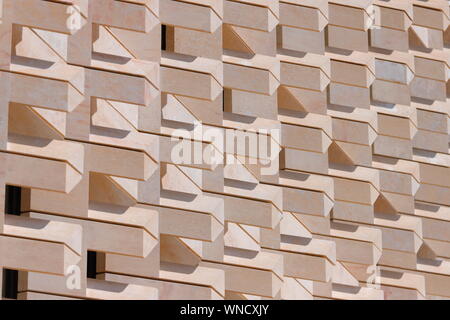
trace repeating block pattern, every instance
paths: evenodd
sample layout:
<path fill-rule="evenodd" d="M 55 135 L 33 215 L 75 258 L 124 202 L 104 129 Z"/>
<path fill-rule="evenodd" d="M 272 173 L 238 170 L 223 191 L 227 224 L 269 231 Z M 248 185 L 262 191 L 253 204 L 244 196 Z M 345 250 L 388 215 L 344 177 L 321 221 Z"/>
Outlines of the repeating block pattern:
<path fill-rule="evenodd" d="M 449 91 L 450 59 L 450 6 L 446 0 L 2 0 L 0 32 L 0 198 L 6 203 L 0 207 L 0 276 L 4 289 L 17 286 L 17 295 L 4 292 L 4 299 L 450 299 L 450 108 Z M 268 154 L 254 153 L 252 142 L 267 141 L 279 151 Z M 184 163 L 173 158 L 180 144 L 193 152 Z M 205 156 L 215 153 L 225 160 L 220 163 L 206 161 Z M 213 139 L 210 132 L 222 133 L 223 140 Z"/>

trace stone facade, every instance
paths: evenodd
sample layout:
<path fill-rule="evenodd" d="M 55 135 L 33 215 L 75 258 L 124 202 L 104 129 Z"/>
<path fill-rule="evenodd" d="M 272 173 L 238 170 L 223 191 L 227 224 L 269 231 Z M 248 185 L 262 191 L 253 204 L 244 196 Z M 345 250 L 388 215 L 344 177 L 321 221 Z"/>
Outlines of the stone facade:
<path fill-rule="evenodd" d="M 450 67 L 450 13 L 448 0 L 66 0 L 2 0 L 0 32 L 0 198 L 6 202 L 0 213 L 0 268 L 4 299 L 450 299 L 450 103 L 448 99 Z M 220 161 L 207 160 L 216 155 Z"/>

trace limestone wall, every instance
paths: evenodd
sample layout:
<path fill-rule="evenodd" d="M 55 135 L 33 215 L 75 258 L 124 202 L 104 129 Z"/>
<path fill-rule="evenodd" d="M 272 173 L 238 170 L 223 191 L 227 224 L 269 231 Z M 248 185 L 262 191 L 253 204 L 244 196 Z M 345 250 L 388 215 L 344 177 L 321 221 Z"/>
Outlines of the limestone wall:
<path fill-rule="evenodd" d="M 442 0 L 216 0 L 2 0 L 0 32 L 0 199 L 6 203 L 0 206 L 0 268 L 4 299 L 450 299 L 450 104 L 448 97 L 450 58 L 449 1 Z"/>

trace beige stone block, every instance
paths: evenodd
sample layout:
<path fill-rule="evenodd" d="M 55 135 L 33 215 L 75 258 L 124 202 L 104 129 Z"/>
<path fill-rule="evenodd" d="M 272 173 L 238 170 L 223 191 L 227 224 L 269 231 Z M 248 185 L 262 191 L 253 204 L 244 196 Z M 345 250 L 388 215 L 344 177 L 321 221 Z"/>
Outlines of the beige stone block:
<path fill-rule="evenodd" d="M 279 85 L 279 68 L 274 65 L 275 70 L 264 69 L 229 63 L 224 63 L 224 86 L 227 88 L 252 92 L 261 94 L 270 95 L 274 94 Z"/>
<path fill-rule="evenodd" d="M 420 25 L 436 29 L 445 30 L 448 25 L 448 17 L 445 17 L 443 12 L 439 10 L 436 10 L 436 8 L 423 6 L 414 5 L 413 8 L 414 20 L 414 24 Z"/>
<path fill-rule="evenodd" d="M 278 30 L 279 35 L 279 39 L 281 47 L 285 49 L 303 52 L 309 52 L 319 54 L 323 54 L 325 50 L 325 30 L 319 31 L 311 30 L 299 28 L 294 28 L 289 26 L 281 25 Z"/>
<path fill-rule="evenodd" d="M 219 60 L 221 59 L 222 52 L 222 48 L 221 44 L 222 40 L 222 28 L 219 27 L 215 32 L 211 33 L 177 27 L 174 28 L 173 51 L 178 53 Z"/>
<path fill-rule="evenodd" d="M 267 119 L 277 119 L 277 111 L 275 107 L 277 104 L 277 94 L 275 93 L 270 96 L 256 93 L 237 90 L 226 90 L 225 93 L 224 98 L 226 102 L 225 105 L 225 111 L 252 117 L 261 117 Z"/>
<path fill-rule="evenodd" d="M 435 152 L 440 152 L 444 153 L 448 152 L 448 135 L 436 132 L 422 130 L 418 130 L 417 134 L 414 136 L 413 145 L 415 148 L 420 149 L 429 150 Z"/>
<path fill-rule="evenodd" d="M 2 0 L 0 31 L 0 201 L 0 285 L 10 283 L 6 269 L 18 270 L 18 300 L 94 299 L 115 300 L 257 300 L 280 299 L 337 300 L 450 299 L 450 198 L 449 115 L 447 97 L 450 9 L 447 1 L 365 0 L 66 0 L 62 1 Z M 79 271 L 79 288 L 71 289 L 67 282 L 72 270 Z M 218 162 L 209 162 L 215 153 Z M 264 152 L 265 144 L 274 152 Z"/>
<path fill-rule="evenodd" d="M 376 140 L 377 134 L 373 128 L 369 125 L 365 123 L 358 122 L 345 120 L 346 119 L 333 118 L 332 122 L 333 126 L 333 138 L 334 140 L 352 143 L 359 144 L 370 145 Z"/>
<path fill-rule="evenodd" d="M 213 33 L 222 23 L 221 19 L 213 9 L 206 6 L 191 4 L 181 1 L 165 0 L 160 1 L 159 16 L 161 23 L 185 28 Z"/>
<path fill-rule="evenodd" d="M 348 202 L 344 201 L 335 201 L 333 209 L 332 216 L 334 220 L 338 220 L 349 221 L 359 223 L 373 223 L 374 215 L 374 210 L 373 206 L 357 203 Z"/>
<path fill-rule="evenodd" d="M 337 299 L 346 300 L 384 300 L 384 291 L 377 289 L 363 287 L 351 288 L 346 287 L 338 285 L 333 285 L 332 297 Z"/>
<path fill-rule="evenodd" d="M 26 104 L 54 109 L 64 111 L 71 111 L 83 100 L 83 96 L 72 86 L 69 84 L 64 82 L 47 79 L 33 77 L 17 74 L 12 74 L 10 79 L 11 83 L 10 100 L 17 103 Z M 41 88 L 40 90 L 36 90 L 37 86 Z"/>
<path fill-rule="evenodd" d="M 384 60 L 380 59 L 375 59 L 375 75 L 378 79 L 382 80 L 396 83 L 409 84 L 414 77 L 413 72 L 407 64 L 399 63 L 395 61 Z"/>
<path fill-rule="evenodd" d="M 395 137 L 406 139 L 413 139 L 417 131 L 416 130 L 415 125 L 411 122 L 409 118 L 397 117 L 391 116 L 384 114 L 379 113 L 378 116 L 378 125 L 379 123 L 378 130 L 379 134 Z"/>
<path fill-rule="evenodd" d="M 246 1 L 237 2 L 236 1 L 224 1 L 224 17 L 223 22 L 227 24 L 240 26 L 248 28 L 260 30 L 268 32 L 272 31 L 275 26 L 277 25 L 278 21 L 277 13 L 274 13 L 271 7 L 265 6 L 258 2 Z M 251 19 L 247 19 L 248 15 L 252 17 Z"/>
<path fill-rule="evenodd" d="M 307 190 L 298 189 L 290 188 L 283 188 L 283 209 L 289 211 L 319 216 L 328 216 L 330 211 L 333 206 L 333 201 L 324 194 L 320 192 L 315 192 Z"/>
<path fill-rule="evenodd" d="M 168 93 L 200 99 L 213 100 L 220 94 L 220 84 L 214 78 L 209 75 L 197 72 L 193 72 L 180 69 L 161 67 L 161 90 Z"/>
<path fill-rule="evenodd" d="M 334 179 L 335 193 L 335 199 L 340 200 L 360 203 L 362 204 L 373 205 L 373 204 L 378 196 L 378 193 L 374 186 L 366 182 L 351 180 L 347 179 L 336 178 Z"/>
<path fill-rule="evenodd" d="M 124 3 L 119 3 L 109 0 L 100 0 L 90 7 L 93 21 L 99 24 L 110 25 L 120 28 L 129 29 L 142 32 L 148 32 L 150 28 L 150 11 L 145 6 L 137 5 L 128 5 Z M 107 6 L 109 10 L 104 10 L 105 6 Z"/>
<path fill-rule="evenodd" d="M 360 166 L 370 165 L 372 158 L 372 145 L 360 145 L 358 144 L 339 141 L 335 141 L 329 148 L 329 161 L 342 163 L 347 164 L 351 163 L 353 165 L 362 165 Z"/>
<path fill-rule="evenodd" d="M 44 189 L 55 191 L 68 193 L 76 186 L 81 179 L 81 174 L 68 164 L 62 161 L 51 160 L 34 157 L 30 157 L 16 154 L 0 154 L 0 157 L 6 165 L 8 173 L 5 178 L 7 184 L 20 185 L 33 188 Z M 25 170 L 31 166 L 39 170 L 33 170 L 32 172 Z M 23 172 L 28 172 L 28 174 L 24 176 Z"/>
<path fill-rule="evenodd" d="M 143 278 L 133 277 L 108 273 L 104 275 L 106 280 L 140 284 L 158 289 L 159 299 L 164 300 L 178 300 L 182 299 L 197 300 L 210 300 L 223 299 L 223 297 L 216 291 L 213 288 L 174 282 L 165 281 Z"/>
<path fill-rule="evenodd" d="M 313 234 L 329 234 L 330 232 L 330 220 L 326 215 L 326 217 L 314 215 L 295 213 L 292 214 L 307 227 Z"/>
<path fill-rule="evenodd" d="M 379 134 L 376 141 L 374 143 L 374 154 L 379 155 L 388 156 L 397 158 L 408 159 L 412 159 L 412 141 L 393 137 L 386 136 Z"/>
<path fill-rule="evenodd" d="M 150 287 L 142 286 L 131 284 L 124 284 L 116 282 L 103 281 L 97 280 L 93 280 L 89 279 L 88 284 L 86 291 L 86 296 L 91 299 L 112 300 L 141 300 L 158 299 L 158 290 L 154 288 Z"/>
<path fill-rule="evenodd" d="M 438 30 L 421 26 L 416 25 L 412 25 L 410 29 L 410 38 L 412 38 L 411 45 L 414 48 L 419 47 L 417 48 L 434 49 L 443 49 L 443 34 L 441 30 Z"/>
<path fill-rule="evenodd" d="M 281 169 L 285 169 L 303 171 L 307 172 L 322 173 L 326 173 L 328 166 L 328 153 L 318 153 L 305 151 L 294 149 L 285 148 L 282 152 L 280 160 L 281 162 Z"/>
<path fill-rule="evenodd" d="M 307 6 L 295 5 L 296 1 L 286 2 L 280 2 L 280 24 L 286 25 L 294 27 L 315 30 L 319 31 L 323 30 L 327 23 L 327 17 L 317 8 Z"/>
<path fill-rule="evenodd" d="M 376 79 L 372 86 L 372 96 L 373 100 L 378 101 L 384 103 L 398 104 L 409 105 L 411 97 L 410 94 L 410 90 L 408 86 L 404 84 L 397 83 L 386 81 Z"/>
<path fill-rule="evenodd" d="M 368 37 L 367 33 L 363 30 L 354 29 L 346 28 L 340 26 L 332 25 L 331 22 L 328 26 L 328 46 L 334 48 L 353 51 L 354 50 L 358 51 L 367 52 L 368 50 Z"/>
<path fill-rule="evenodd" d="M 407 52 L 409 48 L 408 37 L 408 33 L 407 31 L 392 29 L 390 28 L 381 27 L 372 29 L 370 35 L 371 35 L 370 42 L 371 46 L 387 50 L 395 50 L 405 52 Z"/>
<path fill-rule="evenodd" d="M 399 2 L 390 4 L 387 6 L 382 6 L 380 1 L 377 1 L 379 13 L 380 13 L 380 24 L 385 27 L 395 29 L 406 30 L 410 27 L 411 23 L 410 14 L 410 3 L 403 3 Z"/>
<path fill-rule="evenodd" d="M 35 240 L 24 238 L 4 235 L 0 237 L 2 245 L 2 257 L 3 255 L 2 264 L 3 266 L 10 269 L 18 269 L 26 271 L 30 271 L 53 274 L 64 275 L 68 267 L 78 263 L 80 256 L 61 243 L 57 243 L 49 241 Z M 17 249 L 7 255 L 5 253 L 5 248 L 10 248 L 13 247 Z"/>
<path fill-rule="evenodd" d="M 285 268 L 285 272 L 286 276 L 294 277 L 299 278 L 326 282 L 330 280 L 331 276 L 331 272 L 332 264 L 330 261 L 323 257 L 309 255 L 292 252 L 291 250 L 287 251 L 281 250 L 284 260 Z"/>
<path fill-rule="evenodd" d="M 224 277 L 225 273 L 224 271 L 214 267 L 214 264 L 210 263 L 205 263 L 202 265 L 195 268 L 178 264 L 166 263 L 161 263 L 160 280 L 166 280 L 174 282 L 178 282 L 196 285 L 196 284 L 210 287 L 215 290 L 218 294 L 223 296 L 226 285 Z"/>
<path fill-rule="evenodd" d="M 354 107 L 364 108 L 368 109 L 370 105 L 370 89 L 332 82 L 329 87 L 329 99 L 330 103 L 338 105 Z"/>
<path fill-rule="evenodd" d="M 12 20 L 19 24 L 31 26 L 39 26 L 45 29 L 63 33 L 71 33 L 66 23 L 68 17 L 69 19 L 69 14 L 67 11 L 67 5 L 60 3 L 47 3 L 43 4 L 35 0 L 29 1 L 21 0 L 18 2 L 14 2 L 14 4 L 11 8 L 11 12 L 8 12 Z M 50 11 L 54 13 L 50 19 L 43 21 L 39 18 L 45 15 Z M 13 2 L 10 0 L 7 3 L 9 7 L 9 2 Z M 20 6 L 22 10 L 17 10 Z"/>
<path fill-rule="evenodd" d="M 206 241 L 212 241 L 216 239 L 218 235 L 223 229 L 223 225 L 212 216 L 207 214 L 184 210 L 168 208 L 161 208 L 160 223 L 160 230 L 161 234 L 165 234 L 178 236 Z M 189 225 L 189 229 L 185 227 Z M 184 221 L 183 224 L 179 222 Z"/>
<path fill-rule="evenodd" d="M 224 24 L 223 31 L 224 29 L 223 36 L 224 37 L 223 44 L 223 48 L 229 50 L 233 50 L 246 53 L 254 53 L 269 56 L 276 56 L 277 30 L 276 28 L 269 32 L 253 29 L 232 25 Z"/>
<path fill-rule="evenodd" d="M 429 100 L 435 100 L 444 101 L 446 98 L 446 91 L 445 82 L 429 79 L 424 78 L 416 76 L 411 83 L 411 96 Z"/>
<path fill-rule="evenodd" d="M 159 276 L 160 266 L 160 256 L 159 258 L 160 251 L 158 247 L 155 247 L 145 258 L 112 254 L 106 253 L 104 256 L 104 261 L 101 261 L 102 273 L 97 276 L 105 275 L 105 280 L 109 280 L 108 276 L 110 272 L 114 274 L 118 273 L 131 275 L 137 277 L 155 277 Z"/>
<path fill-rule="evenodd" d="M 288 147 L 322 153 L 327 150 L 331 142 L 330 138 L 321 130 L 306 127 L 283 124 L 282 127 L 282 145 Z M 301 137 L 304 139 L 299 139 Z"/>
<path fill-rule="evenodd" d="M 280 108 L 287 109 L 297 111 L 305 111 L 313 113 L 322 114 L 326 114 L 327 104 L 327 95 L 326 91 L 322 92 L 319 92 L 306 89 L 289 87 L 280 86 L 278 90 L 278 104 Z"/>
<path fill-rule="evenodd" d="M 289 277 L 284 277 L 283 280 L 283 286 L 281 290 L 281 298 L 284 300 L 312 300 L 313 298 L 311 294 L 297 279 Z"/>
<path fill-rule="evenodd" d="M 282 260 L 282 256 L 279 254 L 273 254 L 266 252 L 261 252 L 254 259 L 249 259 L 237 257 L 230 255 L 226 255 L 224 264 L 205 263 L 206 266 L 219 269 L 224 271 L 226 280 L 225 283 L 225 289 L 228 291 L 239 292 L 263 296 L 271 298 L 275 297 L 281 289 L 282 283 L 282 279 L 280 273 L 273 270 L 274 264 L 279 264 Z M 271 258 L 268 262 L 262 261 L 258 268 L 252 268 L 247 265 L 251 260 L 260 259 L 259 257 L 267 259 Z"/>

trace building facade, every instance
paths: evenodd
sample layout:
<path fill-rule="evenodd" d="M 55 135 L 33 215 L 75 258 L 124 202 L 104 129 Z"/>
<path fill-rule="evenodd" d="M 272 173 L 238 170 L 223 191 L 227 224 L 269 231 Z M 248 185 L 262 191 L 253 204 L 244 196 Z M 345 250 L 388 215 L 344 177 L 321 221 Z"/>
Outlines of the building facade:
<path fill-rule="evenodd" d="M 0 49 L 0 200 L 0 267 L 3 299 L 450 299 L 450 105 L 449 96 L 450 55 L 449 2 L 444 0 L 32 0 L 5 0 L 1 2 Z"/>

